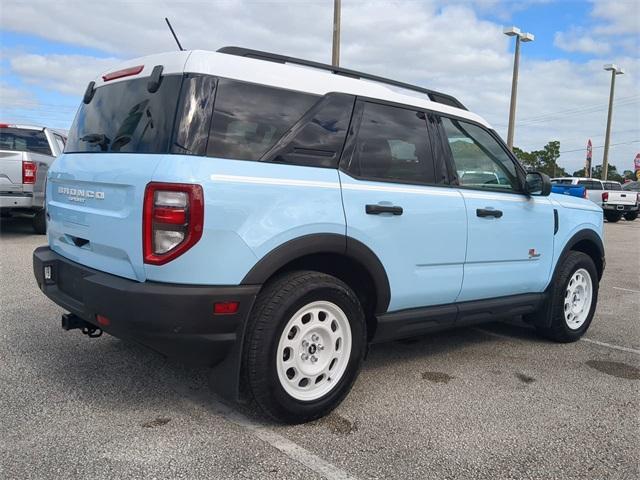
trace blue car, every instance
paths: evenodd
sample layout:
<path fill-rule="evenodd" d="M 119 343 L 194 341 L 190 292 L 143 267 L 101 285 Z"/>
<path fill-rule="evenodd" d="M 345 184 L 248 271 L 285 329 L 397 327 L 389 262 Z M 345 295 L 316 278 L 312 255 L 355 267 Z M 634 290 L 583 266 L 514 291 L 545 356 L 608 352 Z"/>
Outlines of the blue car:
<path fill-rule="evenodd" d="M 61 325 L 95 337 L 104 332 L 143 344 L 167 356 L 210 366 L 219 393 L 233 400 L 252 399 L 266 414 L 282 422 L 305 422 L 325 415 L 345 398 L 359 373 L 369 344 L 520 315 L 543 335 L 561 343 L 578 340 L 587 330 L 593 317 L 605 263 L 602 208 L 585 199 L 552 194 L 548 176 L 525 171 L 489 124 L 450 95 L 368 74 L 264 52 L 226 46 L 218 52 L 194 51 L 172 52 L 131 60 L 89 82 L 63 153 L 49 169 L 47 187 L 48 245 L 33 252 L 34 274 L 43 293 L 66 310 Z"/>

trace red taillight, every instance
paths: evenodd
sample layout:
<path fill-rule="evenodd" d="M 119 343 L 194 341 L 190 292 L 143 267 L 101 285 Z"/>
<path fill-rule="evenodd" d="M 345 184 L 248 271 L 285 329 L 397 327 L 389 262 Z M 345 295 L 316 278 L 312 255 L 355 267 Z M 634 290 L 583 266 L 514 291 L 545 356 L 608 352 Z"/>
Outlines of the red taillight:
<path fill-rule="evenodd" d="M 96 317 L 97 323 L 101 326 L 108 326 L 110 325 L 110 321 L 107 317 L 98 314 Z"/>
<path fill-rule="evenodd" d="M 238 312 L 239 306 L 239 302 L 235 301 L 230 301 L 226 302 L 218 302 L 214 304 L 214 314 L 218 315 L 233 314 Z"/>
<path fill-rule="evenodd" d="M 162 183 L 153 182 L 148 184 L 145 191 L 143 213 L 143 248 L 144 262 L 149 264 L 160 265 L 167 263 L 182 254 L 198 242 L 202 235 L 204 216 L 204 210 L 203 191 L 201 185 Z"/>
<path fill-rule="evenodd" d="M 9 128 L 10 125 L 8 124 L 2 124 L 4 123 L 0 124 L 0 128 Z"/>
<path fill-rule="evenodd" d="M 602 195 L 602 200 L 603 202 L 607 202 L 609 197 L 609 193 L 607 192 L 603 192 Z"/>
<path fill-rule="evenodd" d="M 139 74 L 143 69 L 145 65 L 140 65 L 108 73 L 102 76 L 103 81 L 107 82 L 108 81 L 116 79 Z"/>
<path fill-rule="evenodd" d="M 22 184 L 34 184 L 36 179 L 37 165 L 36 163 L 29 161 L 22 161 Z"/>

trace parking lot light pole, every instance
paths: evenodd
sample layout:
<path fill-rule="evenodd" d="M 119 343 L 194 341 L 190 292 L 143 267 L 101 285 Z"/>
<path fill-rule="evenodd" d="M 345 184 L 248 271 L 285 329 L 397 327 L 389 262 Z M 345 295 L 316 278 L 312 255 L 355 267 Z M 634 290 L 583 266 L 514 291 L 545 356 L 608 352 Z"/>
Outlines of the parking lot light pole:
<path fill-rule="evenodd" d="M 611 71 L 611 80 L 609 100 L 607 124 L 606 129 L 602 169 L 602 180 L 607 180 L 608 176 L 608 154 L 610 142 L 610 134 L 612 119 L 613 101 L 614 97 L 615 81 L 616 76 L 624 73 L 624 69 L 614 64 L 604 64 L 604 70 Z"/>
<path fill-rule="evenodd" d="M 516 105 L 517 87 L 519 70 L 520 50 L 520 43 L 533 41 L 535 37 L 530 33 L 522 33 L 518 27 L 513 26 L 504 29 L 503 33 L 508 36 L 516 36 L 516 41 L 514 59 L 512 82 L 510 105 L 508 128 L 507 141 L 508 149 L 513 150 L 514 129 Z"/>
<path fill-rule="evenodd" d="M 339 67 L 340 47 L 340 38 L 341 4 L 341 0 L 334 0 L 334 7 L 333 30 L 332 55 L 332 66 Z"/>

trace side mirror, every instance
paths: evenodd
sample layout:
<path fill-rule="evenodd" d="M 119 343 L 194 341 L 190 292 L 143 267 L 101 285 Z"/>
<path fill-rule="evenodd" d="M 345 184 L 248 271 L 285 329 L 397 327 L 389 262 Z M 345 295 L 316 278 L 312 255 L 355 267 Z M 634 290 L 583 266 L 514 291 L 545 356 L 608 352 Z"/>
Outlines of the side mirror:
<path fill-rule="evenodd" d="M 526 174 L 525 187 L 525 193 L 529 195 L 542 196 L 548 196 L 551 192 L 551 183 L 550 179 L 547 175 L 540 172 L 530 172 Z"/>

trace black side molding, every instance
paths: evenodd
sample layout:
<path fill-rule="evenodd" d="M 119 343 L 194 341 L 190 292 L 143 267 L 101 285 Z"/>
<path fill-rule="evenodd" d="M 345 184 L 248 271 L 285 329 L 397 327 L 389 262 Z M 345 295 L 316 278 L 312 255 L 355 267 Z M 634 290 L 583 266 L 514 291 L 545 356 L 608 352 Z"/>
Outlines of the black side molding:
<path fill-rule="evenodd" d="M 559 221 L 558 210 L 556 209 L 553 210 L 554 216 L 554 235 L 557 234 L 557 233 L 559 229 Z"/>
<path fill-rule="evenodd" d="M 532 313 L 542 305 L 546 297 L 546 293 L 530 293 L 503 297 L 427 307 L 382 314 L 377 316 L 378 324 L 372 343 L 378 343 L 425 334 L 453 327 L 464 326 L 493 321 L 499 319 Z"/>

